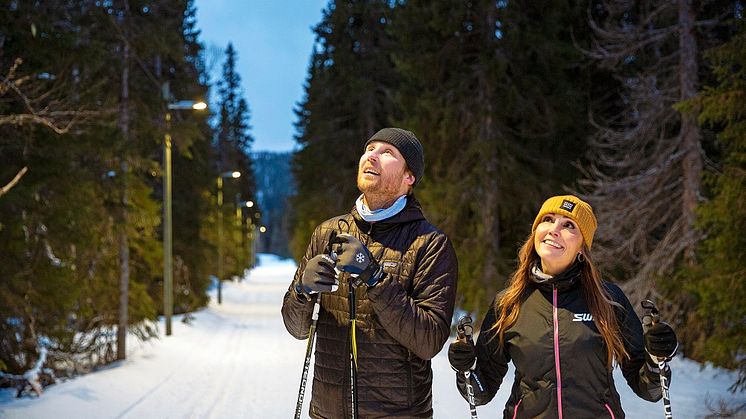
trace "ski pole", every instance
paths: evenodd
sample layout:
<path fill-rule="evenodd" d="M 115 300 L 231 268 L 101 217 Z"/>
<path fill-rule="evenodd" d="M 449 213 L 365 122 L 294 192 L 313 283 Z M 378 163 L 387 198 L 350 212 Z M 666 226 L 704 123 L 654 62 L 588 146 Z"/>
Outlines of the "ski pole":
<path fill-rule="evenodd" d="M 669 383 L 664 373 L 667 366 L 665 358 L 656 357 L 648 353 L 648 355 L 657 363 L 659 370 L 661 387 L 664 406 L 665 419 L 672 419 L 672 413 L 669 390 Z M 647 329 L 658 323 L 660 320 L 659 312 L 655 304 L 649 300 L 643 300 L 640 305 L 645 309 L 649 310 L 650 314 L 643 316 L 643 326 Z"/>
<path fill-rule="evenodd" d="M 320 310 L 319 295 L 317 295 L 314 304 L 311 324 L 310 326 L 305 358 L 299 391 L 295 414 L 295 419 L 301 419 L 303 401 L 306 385 L 309 370 L 312 351 L 314 344 L 317 324 Z"/>
<path fill-rule="evenodd" d="M 472 320 L 470 316 L 464 316 L 458 321 L 457 328 L 458 339 L 461 340 L 465 339 L 469 344 L 473 344 L 473 338 L 472 340 L 473 331 Z M 465 379 L 468 399 L 471 417 L 471 419 L 477 419 L 477 415 L 474 394 L 474 390 L 470 380 L 470 371 L 463 372 Z"/>
<path fill-rule="evenodd" d="M 300 419 L 302 412 L 302 407 L 305 391 L 308 374 L 310 365 L 310 361 L 314 344 L 320 309 L 320 295 L 316 295 L 315 297 L 311 324 L 309 329 L 309 333 L 304 363 L 296 408 L 295 415 L 295 419 Z M 336 232 L 333 231 L 330 238 L 330 242 L 325 249 L 332 259 L 336 261 L 336 255 L 333 251 L 331 242 L 336 236 Z"/>
<path fill-rule="evenodd" d="M 355 330 L 356 328 L 356 297 L 355 288 L 350 281 L 348 284 L 349 289 L 348 293 L 349 307 L 349 312 L 350 318 L 349 322 L 350 326 L 350 348 L 351 390 L 352 403 L 351 407 L 352 411 L 352 419 L 358 419 L 357 369 L 357 346 Z"/>
<path fill-rule="evenodd" d="M 356 295 L 355 288 L 352 283 L 353 276 L 350 276 L 347 284 L 348 288 L 349 327 L 350 359 L 350 384 L 351 406 L 351 418 L 358 419 L 357 368 L 357 352 L 356 329 Z M 329 242 L 327 250 L 330 254 L 333 260 L 337 261 L 337 254 L 336 250 L 340 250 L 338 246 L 335 250 L 334 245 L 337 232 L 333 232 Z"/>

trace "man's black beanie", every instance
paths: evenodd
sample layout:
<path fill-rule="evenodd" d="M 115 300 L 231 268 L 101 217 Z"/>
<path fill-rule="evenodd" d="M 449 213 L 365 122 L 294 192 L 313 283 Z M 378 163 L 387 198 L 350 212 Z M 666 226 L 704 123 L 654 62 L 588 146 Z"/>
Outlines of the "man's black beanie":
<path fill-rule="evenodd" d="M 368 144 L 374 141 L 379 141 L 391 144 L 397 148 L 404 158 L 408 168 L 415 176 L 415 186 L 420 180 L 424 173 L 424 153 L 422 145 L 415 135 L 410 131 L 399 128 L 384 128 L 373 135 L 365 144 L 366 149 Z"/>

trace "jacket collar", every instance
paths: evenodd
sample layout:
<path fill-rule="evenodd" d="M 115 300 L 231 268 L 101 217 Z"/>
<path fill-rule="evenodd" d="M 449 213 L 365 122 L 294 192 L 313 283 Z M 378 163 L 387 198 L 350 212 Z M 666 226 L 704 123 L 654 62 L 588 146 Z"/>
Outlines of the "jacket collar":
<path fill-rule="evenodd" d="M 537 261 L 531 269 L 531 273 L 530 277 L 532 281 L 537 287 L 543 291 L 550 291 L 555 287 L 560 291 L 564 291 L 573 287 L 579 282 L 581 275 L 581 270 L 582 264 L 577 262 L 573 263 L 570 267 L 561 273 L 553 276 L 542 272 L 540 266 L 540 261 Z"/>
<path fill-rule="evenodd" d="M 407 198 L 406 206 L 398 213 L 391 217 L 377 222 L 368 222 L 363 220 L 355 207 L 351 210 L 351 214 L 359 230 L 369 233 L 375 231 L 382 231 L 403 223 L 407 223 L 425 219 L 422 209 L 420 204 L 412 193 Z"/>

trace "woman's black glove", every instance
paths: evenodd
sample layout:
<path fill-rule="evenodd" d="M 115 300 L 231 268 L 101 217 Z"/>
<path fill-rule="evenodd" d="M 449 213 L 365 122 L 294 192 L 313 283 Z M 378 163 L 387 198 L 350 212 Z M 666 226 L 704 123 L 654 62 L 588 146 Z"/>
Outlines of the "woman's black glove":
<path fill-rule="evenodd" d="M 307 296 L 314 293 L 323 292 L 333 292 L 337 290 L 339 284 L 336 277 L 335 264 L 334 260 L 326 254 L 320 254 L 308 260 L 301 279 L 300 284 L 296 284 L 295 289 L 297 294 Z"/>
<path fill-rule="evenodd" d="M 356 287 L 365 284 L 370 287 L 376 285 L 383 277 L 383 271 L 380 265 L 374 258 L 366 246 L 357 238 L 349 234 L 339 234 L 330 242 L 333 244 L 339 244 L 336 248 L 336 267 L 338 271 L 351 273 L 352 281 L 352 285 Z"/>
<path fill-rule="evenodd" d="M 647 352 L 652 356 L 666 360 L 670 360 L 676 353 L 678 346 L 676 334 L 670 325 L 664 322 L 658 322 L 647 325 L 644 335 L 644 345 Z"/>
<path fill-rule="evenodd" d="M 453 369 L 460 372 L 467 372 L 474 366 L 476 358 L 476 351 L 473 343 L 464 339 L 460 339 L 453 342 L 449 345 L 448 355 L 449 361 Z"/>

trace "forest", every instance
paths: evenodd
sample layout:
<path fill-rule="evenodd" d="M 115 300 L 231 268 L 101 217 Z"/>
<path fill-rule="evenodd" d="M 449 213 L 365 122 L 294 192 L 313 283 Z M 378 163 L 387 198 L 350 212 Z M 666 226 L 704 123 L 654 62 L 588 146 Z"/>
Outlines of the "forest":
<path fill-rule="evenodd" d="M 292 164 L 298 189 L 291 201 L 292 220 L 291 249 L 297 259 L 303 253 L 313 228 L 321 221 L 351 209 L 358 194 L 354 178 L 364 142 L 382 126 L 399 126 L 412 130 L 425 145 L 425 175 L 414 191 L 430 221 L 448 234 L 457 251 L 459 263 L 458 305 L 480 318 L 515 266 L 518 245 L 529 235 L 534 216 L 546 197 L 574 192 L 591 203 L 599 221 L 592 255 L 605 277 L 621 285 L 636 308 L 643 299 L 656 300 L 665 318 L 676 327 L 684 356 L 741 371 L 734 390 L 746 387 L 746 307 L 741 302 L 746 296 L 744 250 L 746 243 L 746 95 L 746 41 L 742 1 L 556 1 L 552 2 L 471 0 L 463 1 L 331 1 L 316 29 L 317 41 L 308 72 L 305 99 L 297 108 L 299 149 Z"/>
<path fill-rule="evenodd" d="M 429 219 L 452 239 L 459 258 L 459 307 L 480 317 L 515 266 L 517 247 L 528 236 L 535 212 L 547 196 L 574 192 L 592 204 L 599 221 L 592 255 L 606 279 L 619 283 L 637 308 L 642 299 L 656 300 L 664 318 L 676 327 L 684 357 L 741 371 L 732 391 L 746 389 L 744 249 L 746 245 L 746 39 L 743 1 L 518 1 L 330 0 L 315 31 L 303 97 L 295 108 L 298 151 L 292 156 L 293 194 L 286 209 L 290 253 L 299 259 L 317 223 L 351 209 L 356 198 L 355 173 L 364 142 L 383 126 L 402 126 L 416 133 L 425 146 L 425 175 L 414 191 Z M 122 358 L 126 329 L 145 340 L 160 334 L 156 319 L 164 314 L 164 238 L 167 142 L 173 146 L 173 311 L 182 314 L 206 305 L 207 289 L 252 267 L 254 245 L 257 185 L 253 172 L 250 105 L 242 96 L 234 48 L 212 54 L 200 42 L 192 0 L 50 1 L 49 2 L 4 1 L 0 7 L 0 339 L 0 381 L 11 382 L 44 356 L 56 376 L 73 375 Z M 219 102 L 206 111 L 177 110 L 175 103 L 205 99 L 211 88 Z M 215 65 L 223 68 L 219 81 L 208 77 Z"/>
<path fill-rule="evenodd" d="M 252 267 L 258 208 L 251 156 L 250 109 L 241 92 L 241 80 L 235 69 L 238 57 L 232 46 L 211 56 L 200 42 L 192 1 L 149 1 L 125 0 L 108 2 L 92 1 L 3 2 L 0 8 L 0 184 L 0 368 L 2 386 L 23 386 L 24 374 L 42 358 L 46 361 L 38 382 L 76 375 L 125 357 L 127 334 L 144 340 L 161 335 L 157 320 L 168 311 L 183 314 L 207 305 L 207 289 Z M 206 100 L 208 89 L 214 89 L 217 102 L 209 111 L 192 110 L 188 104 Z M 209 80 L 210 65 L 222 68 L 218 81 Z M 167 217 L 172 234 L 164 233 Z"/>

